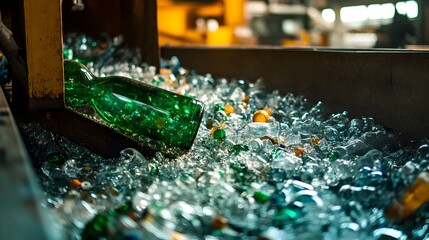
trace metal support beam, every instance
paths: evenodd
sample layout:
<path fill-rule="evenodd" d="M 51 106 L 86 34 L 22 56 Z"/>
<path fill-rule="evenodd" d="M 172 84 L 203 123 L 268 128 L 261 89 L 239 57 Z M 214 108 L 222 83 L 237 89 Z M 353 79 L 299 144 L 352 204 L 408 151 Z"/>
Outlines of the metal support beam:
<path fill-rule="evenodd" d="M 64 103 L 63 64 L 62 35 L 61 6 L 61 0 L 24 0 L 23 5 L 25 28 L 25 41 L 26 57 L 28 69 L 28 79 L 29 109 L 34 110 L 53 109 L 64 108 Z"/>

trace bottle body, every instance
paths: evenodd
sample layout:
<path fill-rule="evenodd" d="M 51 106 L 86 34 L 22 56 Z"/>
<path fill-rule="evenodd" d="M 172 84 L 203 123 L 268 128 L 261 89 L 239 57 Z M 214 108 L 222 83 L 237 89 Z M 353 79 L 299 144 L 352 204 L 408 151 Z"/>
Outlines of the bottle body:
<path fill-rule="evenodd" d="M 138 81 L 123 77 L 105 77 L 99 78 L 95 77 L 81 64 L 70 61 L 65 61 L 65 67 L 66 105 L 73 107 L 87 104 L 91 106 L 100 117 L 116 129 L 155 151 L 159 151 L 171 156 L 177 156 L 189 150 L 197 133 L 203 114 L 203 104 L 197 100 L 170 92 Z"/>

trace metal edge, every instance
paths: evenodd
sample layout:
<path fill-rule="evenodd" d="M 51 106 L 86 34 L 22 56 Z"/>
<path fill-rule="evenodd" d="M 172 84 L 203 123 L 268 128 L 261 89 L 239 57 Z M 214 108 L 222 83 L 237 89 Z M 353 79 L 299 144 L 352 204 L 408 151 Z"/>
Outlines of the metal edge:
<path fill-rule="evenodd" d="M 3 215 L 0 219 L 0 239 L 42 239 L 46 240 L 63 239 L 63 234 L 61 229 L 57 224 L 51 211 L 46 208 L 46 201 L 36 178 L 34 170 L 21 138 L 14 119 L 2 90 L 0 90 L 0 194 L 1 198 L 0 203 L 0 211 Z"/>

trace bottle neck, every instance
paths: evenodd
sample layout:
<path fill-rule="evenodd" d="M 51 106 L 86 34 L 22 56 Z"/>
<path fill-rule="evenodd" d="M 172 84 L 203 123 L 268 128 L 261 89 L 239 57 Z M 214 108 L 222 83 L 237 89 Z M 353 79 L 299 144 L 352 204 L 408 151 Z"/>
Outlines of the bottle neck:
<path fill-rule="evenodd" d="M 87 67 L 80 63 L 74 61 L 68 60 L 64 60 L 64 75 L 65 89 L 66 105 L 68 106 L 75 107 L 89 103 L 92 93 L 91 88 L 96 82 L 97 77 L 95 77 Z"/>
<path fill-rule="evenodd" d="M 64 78 L 66 83 L 68 82 L 79 83 L 86 87 L 90 87 L 93 83 L 95 78 L 96 78 L 90 70 L 84 65 L 78 62 L 77 62 L 70 60 L 65 60 L 64 63 Z"/>

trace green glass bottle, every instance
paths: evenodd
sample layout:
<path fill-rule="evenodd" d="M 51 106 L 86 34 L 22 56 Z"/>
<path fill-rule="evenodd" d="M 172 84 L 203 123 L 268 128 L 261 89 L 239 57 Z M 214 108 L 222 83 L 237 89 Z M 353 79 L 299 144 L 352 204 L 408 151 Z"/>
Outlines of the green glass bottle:
<path fill-rule="evenodd" d="M 154 151 L 159 151 L 168 156 L 178 156 L 188 151 L 191 147 L 198 131 L 203 114 L 204 106 L 200 101 L 146 84 L 140 81 L 118 76 L 96 77 L 83 64 L 65 59 L 64 64 L 65 92 L 66 106 L 73 108 L 89 104 L 101 118 L 114 128 L 127 136 L 132 138 Z"/>

